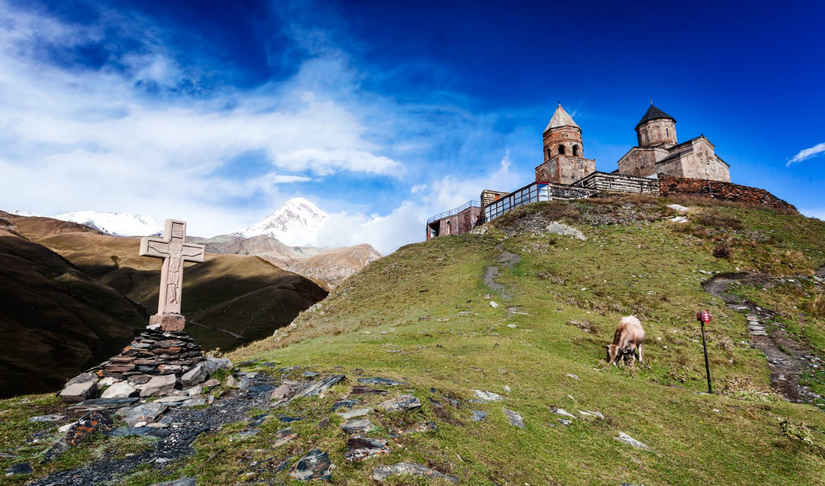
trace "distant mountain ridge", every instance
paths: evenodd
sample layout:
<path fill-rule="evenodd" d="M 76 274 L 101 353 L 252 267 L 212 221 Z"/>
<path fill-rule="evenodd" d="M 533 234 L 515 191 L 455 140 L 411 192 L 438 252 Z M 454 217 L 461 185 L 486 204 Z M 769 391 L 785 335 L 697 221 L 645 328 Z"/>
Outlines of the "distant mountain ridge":
<path fill-rule="evenodd" d="M 87 210 L 61 214 L 53 217 L 55 219 L 86 225 L 103 233 L 118 236 L 150 236 L 162 234 L 163 229 L 150 215 L 135 215 L 128 213 L 99 212 Z"/>

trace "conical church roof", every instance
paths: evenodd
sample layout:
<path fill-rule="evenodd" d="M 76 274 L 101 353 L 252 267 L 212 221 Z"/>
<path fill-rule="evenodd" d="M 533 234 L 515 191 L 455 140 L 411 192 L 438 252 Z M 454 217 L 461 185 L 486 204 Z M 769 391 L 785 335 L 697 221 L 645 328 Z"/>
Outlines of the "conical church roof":
<path fill-rule="evenodd" d="M 675 124 L 675 119 L 654 106 L 653 107 L 652 102 L 650 107 L 642 118 L 637 124 L 637 128 L 641 125 L 649 121 L 657 119 L 672 119 Z"/>
<path fill-rule="evenodd" d="M 563 108 L 559 102 L 559 104 L 554 114 L 544 132 L 554 128 L 567 127 L 573 127 L 577 128 L 581 130 L 579 126 L 574 122 L 572 118 Z"/>

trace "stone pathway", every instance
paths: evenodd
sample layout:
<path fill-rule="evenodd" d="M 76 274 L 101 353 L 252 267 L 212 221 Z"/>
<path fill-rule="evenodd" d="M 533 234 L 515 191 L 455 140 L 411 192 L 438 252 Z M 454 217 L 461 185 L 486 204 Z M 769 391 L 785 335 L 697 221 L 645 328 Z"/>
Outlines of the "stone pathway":
<path fill-rule="evenodd" d="M 703 289 L 709 293 L 724 300 L 728 307 L 746 315 L 748 332 L 751 338 L 752 346 L 762 351 L 770 368 L 772 389 L 788 401 L 795 402 L 808 402 L 823 405 L 821 398 L 799 384 L 800 375 L 807 370 L 819 367 L 818 360 L 807 346 L 791 338 L 781 323 L 775 320 L 775 315 L 771 310 L 760 307 L 740 297 L 728 294 L 727 290 L 730 285 L 737 282 L 745 284 L 767 284 L 779 279 L 770 276 L 739 273 L 717 275 L 702 284 Z M 770 323 L 770 327 L 766 327 L 765 323 Z M 798 279 L 805 277 L 792 277 Z"/>

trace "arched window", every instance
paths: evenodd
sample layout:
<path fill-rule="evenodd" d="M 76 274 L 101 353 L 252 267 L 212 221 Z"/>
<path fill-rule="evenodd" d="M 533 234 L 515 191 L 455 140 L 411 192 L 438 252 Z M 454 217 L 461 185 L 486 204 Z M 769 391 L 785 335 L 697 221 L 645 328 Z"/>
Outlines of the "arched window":
<path fill-rule="evenodd" d="M 574 145 L 572 149 L 572 155 L 575 156 L 579 156 L 579 149 L 578 145 Z"/>
<path fill-rule="evenodd" d="M 666 128 L 666 137 L 670 138 L 669 137 L 669 128 Z"/>
<path fill-rule="evenodd" d="M 447 221 L 446 230 L 446 235 L 450 235 L 451 233 L 451 221 Z"/>
<path fill-rule="evenodd" d="M 546 151 L 547 158 L 548 160 L 553 157 L 552 156 L 551 150 L 552 149 L 548 148 L 547 147 Z"/>
<path fill-rule="evenodd" d="M 565 146 L 563 145 L 559 145 L 558 148 L 558 152 L 560 155 L 564 155 L 565 153 Z"/>

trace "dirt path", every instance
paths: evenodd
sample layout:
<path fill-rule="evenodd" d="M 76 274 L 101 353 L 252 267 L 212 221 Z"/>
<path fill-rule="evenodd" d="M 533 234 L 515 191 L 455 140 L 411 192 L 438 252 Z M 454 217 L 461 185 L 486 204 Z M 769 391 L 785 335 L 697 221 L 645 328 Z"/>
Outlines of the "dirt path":
<path fill-rule="evenodd" d="M 768 276 L 743 273 L 731 273 L 716 276 L 702 284 L 704 290 L 711 294 L 724 300 L 729 308 L 745 314 L 748 321 L 748 329 L 753 346 L 761 350 L 765 356 L 771 372 L 771 382 L 773 390 L 787 400 L 794 402 L 810 402 L 817 398 L 799 384 L 800 375 L 807 370 L 812 352 L 807 346 L 790 338 L 780 322 L 775 321 L 775 315 L 771 310 L 762 308 L 743 298 L 728 293 L 727 289 L 733 283 L 739 282 L 753 285 L 774 286 L 774 278 Z"/>
<path fill-rule="evenodd" d="M 498 258 L 498 265 L 490 265 L 486 267 L 484 276 L 483 278 L 486 285 L 493 290 L 501 293 L 503 299 L 508 300 L 512 297 L 509 294 L 505 292 L 505 287 L 503 284 L 496 282 L 496 277 L 498 276 L 500 268 L 499 265 L 511 270 L 521 259 L 520 255 L 504 250 L 502 246 L 498 246 L 497 249 L 501 252 Z"/>

